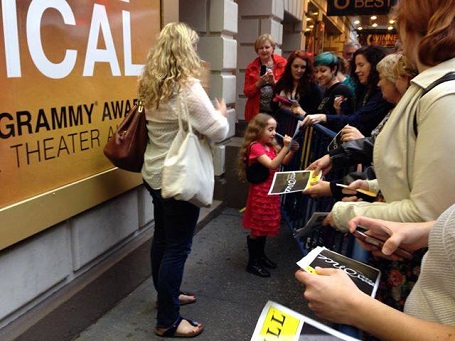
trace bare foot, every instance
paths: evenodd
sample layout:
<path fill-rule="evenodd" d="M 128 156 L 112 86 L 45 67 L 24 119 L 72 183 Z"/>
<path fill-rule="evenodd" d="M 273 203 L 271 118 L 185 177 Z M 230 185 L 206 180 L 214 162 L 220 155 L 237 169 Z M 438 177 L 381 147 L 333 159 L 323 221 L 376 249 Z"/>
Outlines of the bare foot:
<path fill-rule="evenodd" d="M 188 293 L 184 292 L 181 292 L 179 295 L 179 299 L 180 305 L 184 305 L 188 304 L 195 303 L 197 299 L 195 295 L 193 294 Z"/>
<path fill-rule="evenodd" d="M 195 326 L 185 319 L 183 319 L 178 326 L 176 331 L 175 334 L 177 336 L 184 336 L 186 335 L 191 336 L 195 336 L 201 333 L 203 328 L 202 324 L 198 322 L 196 322 L 197 325 Z"/>
<path fill-rule="evenodd" d="M 179 318 L 176 323 L 168 328 L 156 328 L 155 331 L 156 335 L 164 337 L 182 337 L 187 338 L 196 336 L 203 332 L 203 325 L 199 322 L 183 318 Z"/>

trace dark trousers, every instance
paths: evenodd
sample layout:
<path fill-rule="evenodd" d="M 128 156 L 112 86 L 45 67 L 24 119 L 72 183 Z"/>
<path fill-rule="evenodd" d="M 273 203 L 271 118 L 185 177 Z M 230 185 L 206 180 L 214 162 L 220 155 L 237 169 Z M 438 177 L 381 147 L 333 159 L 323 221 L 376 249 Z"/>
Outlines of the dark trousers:
<path fill-rule="evenodd" d="M 161 195 L 161 190 L 155 190 L 145 184 L 153 198 L 155 226 L 151 250 L 151 261 L 153 282 L 157 293 L 158 306 L 157 321 L 156 327 L 166 328 L 172 325 L 180 316 L 179 292 L 183 276 L 184 266 L 187 258 L 191 251 L 192 241 L 200 210 L 197 206 L 185 201 L 181 201 L 173 199 L 163 199 Z"/>

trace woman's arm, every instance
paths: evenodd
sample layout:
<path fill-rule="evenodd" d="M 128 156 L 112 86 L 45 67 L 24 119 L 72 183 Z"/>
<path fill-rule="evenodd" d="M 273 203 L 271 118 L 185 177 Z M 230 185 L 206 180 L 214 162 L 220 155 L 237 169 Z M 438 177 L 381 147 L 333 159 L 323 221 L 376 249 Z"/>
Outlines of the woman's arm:
<path fill-rule="evenodd" d="M 359 290 L 346 273 L 341 270 L 316 268 L 317 276 L 300 270 L 295 273 L 296 278 L 305 285 L 304 297 L 309 301 L 308 307 L 314 311 L 316 315 L 330 321 L 354 326 L 382 340 L 411 340 L 415 341 L 438 340 L 455 340 L 455 328 L 448 326 L 415 318 L 388 306 L 378 301 Z"/>
<path fill-rule="evenodd" d="M 401 200 L 397 200 L 372 204 L 363 202 L 351 203 L 337 202 L 332 209 L 334 225 L 342 230 L 346 230 L 346 222 L 356 216 L 365 215 L 369 217 L 397 221 L 422 221 L 434 219 L 448 207 L 455 202 L 455 193 L 448 189 L 455 188 L 455 178 L 450 170 L 455 169 L 455 158 L 451 156 L 453 152 L 455 123 L 451 109 L 455 107 L 455 94 L 434 94 L 438 96 L 437 100 L 431 99 L 431 92 L 421 98 L 418 123 L 418 131 L 413 158 L 414 162 L 412 167 L 413 171 L 408 181 L 412 186 L 409 196 Z M 392 184 L 386 184 L 382 182 L 380 186 L 387 201 L 387 187 L 391 188 Z M 386 179 L 393 182 L 392 176 Z M 409 134 L 413 133 L 410 127 Z"/>
<path fill-rule="evenodd" d="M 373 254 L 384 257 L 392 255 L 399 246 L 409 251 L 415 251 L 429 246 L 429 237 L 430 231 L 435 222 L 436 221 L 432 221 L 417 223 L 403 223 L 363 217 L 356 217 L 348 222 L 349 232 L 354 232 L 359 226 L 364 229 L 368 230 L 367 234 L 385 241 L 381 250 L 369 247 L 369 245 L 359 241 L 367 250 L 376 250 Z"/>
<path fill-rule="evenodd" d="M 194 80 L 190 85 L 186 93 L 188 110 L 190 114 L 190 118 L 192 126 L 195 130 L 202 134 L 212 141 L 221 141 L 225 139 L 229 130 L 229 124 L 227 119 L 224 114 L 225 112 L 225 105 L 223 106 L 224 101 L 220 104 L 219 111 L 215 108 L 201 84 L 198 80 Z"/>
<path fill-rule="evenodd" d="M 326 126 L 330 129 L 336 131 L 340 130 L 347 124 L 358 128 L 364 136 L 370 136 L 373 129 L 377 126 L 392 107 L 392 105 L 383 99 L 380 91 L 376 90 L 370 97 L 366 104 L 361 107 L 356 109 L 351 115 L 330 115 L 327 119 Z"/>
<path fill-rule="evenodd" d="M 259 65 L 257 61 L 258 60 L 256 60 L 251 63 L 248 66 L 246 70 L 245 74 L 244 93 L 248 98 L 258 96 L 260 92 L 260 86 L 257 85 L 258 81 L 260 81 L 259 72 Z"/>

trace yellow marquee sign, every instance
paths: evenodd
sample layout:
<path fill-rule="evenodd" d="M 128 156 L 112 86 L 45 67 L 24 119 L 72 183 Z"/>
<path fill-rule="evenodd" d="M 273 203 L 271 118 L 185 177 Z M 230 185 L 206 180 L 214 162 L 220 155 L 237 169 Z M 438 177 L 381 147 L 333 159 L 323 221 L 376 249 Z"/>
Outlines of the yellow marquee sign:
<path fill-rule="evenodd" d="M 113 168 L 102 152 L 103 147 L 136 99 L 137 77 L 143 66 L 147 53 L 160 29 L 160 0 L 3 0 L 1 9 L 2 25 L 0 29 L 0 81 L 2 90 L 0 94 L 0 214 L 6 214 L 8 209 L 20 203 L 107 171 Z M 0 225 L 0 243 L 1 232 L 11 227 Z"/>

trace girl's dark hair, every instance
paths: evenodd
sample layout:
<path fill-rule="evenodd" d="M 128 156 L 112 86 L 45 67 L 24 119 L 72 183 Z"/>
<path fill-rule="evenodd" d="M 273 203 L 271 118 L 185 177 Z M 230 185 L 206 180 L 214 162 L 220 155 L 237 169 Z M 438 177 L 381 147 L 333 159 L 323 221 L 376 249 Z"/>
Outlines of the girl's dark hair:
<path fill-rule="evenodd" d="M 364 101 L 366 96 L 368 97 L 371 92 L 376 88 L 379 81 L 379 73 L 376 68 L 377 64 L 387 55 L 387 51 L 384 47 L 377 45 L 368 45 L 360 48 L 355 52 L 351 61 L 351 76 L 354 81 L 356 85 L 356 99 L 359 101 Z M 364 56 L 367 61 L 371 64 L 371 69 L 366 84 L 361 84 L 356 73 L 355 72 L 356 68 L 355 61 L 358 55 Z"/>
<path fill-rule="evenodd" d="M 297 58 L 303 59 L 307 63 L 306 69 L 303 75 L 299 81 L 297 88 L 297 93 L 309 91 L 311 85 L 314 81 L 314 70 L 313 65 L 312 56 L 306 52 L 301 50 L 297 50 L 292 52 L 288 58 L 286 66 L 282 76 L 277 83 L 275 92 L 278 93 L 283 90 L 286 92 L 291 92 L 293 88 L 293 80 L 291 68 L 293 61 Z"/>

